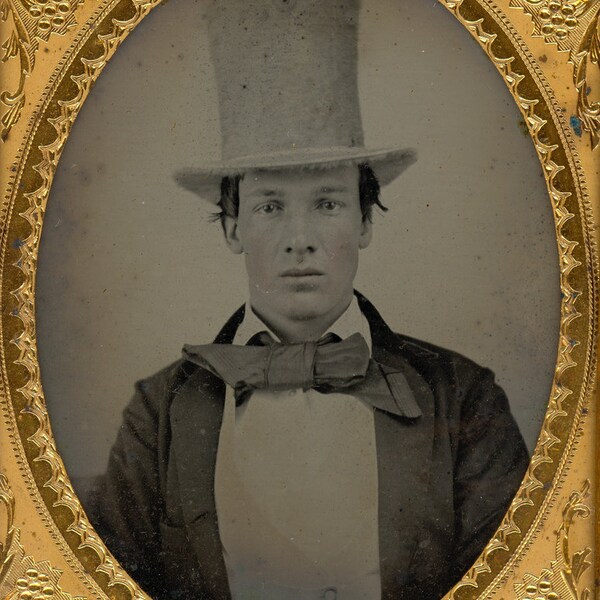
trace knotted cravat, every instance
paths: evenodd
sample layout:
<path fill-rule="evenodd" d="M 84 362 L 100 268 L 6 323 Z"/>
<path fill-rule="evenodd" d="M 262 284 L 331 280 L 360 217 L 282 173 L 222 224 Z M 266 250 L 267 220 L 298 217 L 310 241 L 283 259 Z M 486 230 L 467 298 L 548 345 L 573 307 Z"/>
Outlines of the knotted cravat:
<path fill-rule="evenodd" d="M 234 389 L 237 405 L 243 403 L 255 390 L 266 389 L 275 391 L 301 388 L 305 391 L 312 388 L 324 393 L 340 391 L 357 396 L 378 408 L 409 417 L 418 417 L 421 413 L 405 405 L 406 394 L 413 396 L 403 375 L 397 372 L 386 372 L 380 364 L 370 358 L 367 343 L 361 334 L 356 333 L 341 341 L 333 334 L 328 334 L 317 342 L 283 344 L 274 340 L 266 331 L 253 337 L 247 346 L 228 344 L 211 344 L 195 346 L 184 345 L 183 355 L 186 359 L 213 373 Z"/>

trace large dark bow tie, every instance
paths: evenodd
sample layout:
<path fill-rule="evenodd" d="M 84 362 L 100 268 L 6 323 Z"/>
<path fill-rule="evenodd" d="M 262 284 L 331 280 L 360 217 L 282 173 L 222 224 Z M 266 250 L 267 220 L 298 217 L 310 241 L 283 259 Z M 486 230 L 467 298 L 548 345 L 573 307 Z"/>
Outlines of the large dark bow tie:
<path fill-rule="evenodd" d="M 402 404 L 408 390 L 405 378 L 397 373 L 387 376 L 382 366 L 370 358 L 369 348 L 363 336 L 356 333 L 343 340 L 333 334 L 328 334 L 317 342 L 283 344 L 276 341 L 265 331 L 253 337 L 247 346 L 228 344 L 211 344 L 195 346 L 184 345 L 184 357 L 213 373 L 233 388 L 238 405 L 244 402 L 252 392 L 259 389 L 282 390 L 301 388 L 305 391 L 312 388 L 324 393 L 339 391 L 357 396 L 378 408 L 413 418 L 419 416 L 421 412 L 409 411 Z"/>

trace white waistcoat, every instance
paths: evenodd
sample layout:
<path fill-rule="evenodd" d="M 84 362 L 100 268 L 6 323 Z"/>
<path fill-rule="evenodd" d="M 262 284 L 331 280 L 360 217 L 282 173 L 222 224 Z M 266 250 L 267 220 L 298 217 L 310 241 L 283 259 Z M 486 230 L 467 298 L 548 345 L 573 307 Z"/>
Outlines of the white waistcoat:
<path fill-rule="evenodd" d="M 359 398 L 339 393 L 321 394 L 315 390 L 257 391 L 237 408 L 232 389 L 228 387 L 217 455 L 215 490 L 218 524 L 233 600 L 318 600 L 372 600 L 380 597 L 377 464 L 373 409 Z M 344 338 L 358 331 L 371 347 L 369 326 L 354 297 L 347 310 L 328 331 Z M 245 344 L 255 333 L 268 330 L 247 304 L 244 321 L 238 329 L 234 344 Z"/>

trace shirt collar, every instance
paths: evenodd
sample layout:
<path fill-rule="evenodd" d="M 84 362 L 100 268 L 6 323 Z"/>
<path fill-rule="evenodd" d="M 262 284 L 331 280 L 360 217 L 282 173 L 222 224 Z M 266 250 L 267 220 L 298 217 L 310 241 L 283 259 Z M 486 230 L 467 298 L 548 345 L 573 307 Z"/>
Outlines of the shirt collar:
<path fill-rule="evenodd" d="M 371 353 L 372 349 L 372 342 L 369 324 L 366 318 L 360 309 L 356 296 L 353 295 L 351 303 L 344 312 L 328 329 L 325 333 L 333 333 L 343 339 L 357 332 L 363 336 Z M 233 342 L 235 344 L 244 345 L 256 334 L 263 331 L 267 331 L 274 339 L 280 340 L 258 316 L 253 310 L 248 300 L 245 306 L 244 317 L 236 332 Z"/>

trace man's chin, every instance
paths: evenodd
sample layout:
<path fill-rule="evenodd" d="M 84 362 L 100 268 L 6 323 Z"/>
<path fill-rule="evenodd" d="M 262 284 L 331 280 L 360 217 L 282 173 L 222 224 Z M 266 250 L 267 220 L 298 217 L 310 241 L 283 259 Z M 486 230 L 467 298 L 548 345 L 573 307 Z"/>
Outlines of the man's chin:
<path fill-rule="evenodd" d="M 325 290 L 322 286 L 306 285 L 299 285 L 291 288 L 273 290 L 269 293 L 264 293 L 257 297 L 251 297 L 251 302 L 254 308 L 265 322 L 269 323 L 278 321 L 282 318 L 291 322 L 313 321 L 323 319 L 327 319 L 332 316 L 337 317 L 336 312 L 341 311 L 347 306 L 348 300 L 338 293 L 332 294 L 330 290 Z"/>
<path fill-rule="evenodd" d="M 330 313 L 333 309 L 335 304 L 330 301 L 328 303 L 316 289 L 302 289 L 288 295 L 287 300 L 283 308 L 288 319 L 295 321 L 306 321 L 321 318 Z"/>

